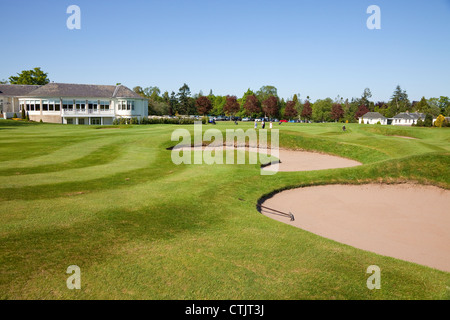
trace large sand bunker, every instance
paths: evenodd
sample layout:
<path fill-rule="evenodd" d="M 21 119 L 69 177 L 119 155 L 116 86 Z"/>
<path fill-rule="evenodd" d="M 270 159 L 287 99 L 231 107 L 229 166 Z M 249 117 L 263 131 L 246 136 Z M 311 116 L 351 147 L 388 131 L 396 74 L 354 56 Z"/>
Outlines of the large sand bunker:
<path fill-rule="evenodd" d="M 300 150 L 279 149 L 278 158 L 273 157 L 270 161 L 277 164 L 265 164 L 262 170 L 269 171 L 291 172 L 298 171 L 308 171 L 329 169 L 346 168 L 361 165 L 361 163 L 357 161 L 332 155 Z M 215 146 L 219 148 L 223 148 L 223 152 L 230 151 L 245 152 L 235 146 Z M 168 150 L 189 150 L 194 151 L 194 148 L 190 146 L 176 146 Z M 247 152 L 259 153 L 262 149 L 246 146 L 242 148 Z M 271 149 L 267 148 L 267 154 L 271 155 Z M 200 150 L 206 150 L 207 146 L 202 146 Z"/>
<path fill-rule="evenodd" d="M 428 266 L 450 272 L 450 191 L 434 187 L 409 184 L 385 185 L 370 184 L 366 185 L 336 185 L 316 186 L 294 189 L 281 192 L 263 202 L 262 206 L 285 212 L 292 212 L 296 220 L 292 221 L 288 217 L 266 209 L 261 209 L 262 213 L 269 217 L 333 240 L 372 252 Z"/>
<path fill-rule="evenodd" d="M 278 166 L 278 171 L 284 172 L 303 171 L 307 171 L 342 168 L 351 167 L 361 165 L 358 161 L 348 159 L 336 156 L 314 152 L 280 149 L 279 152 L 279 158 L 280 162 Z M 263 168 L 263 170 L 274 170 L 272 164 Z"/>

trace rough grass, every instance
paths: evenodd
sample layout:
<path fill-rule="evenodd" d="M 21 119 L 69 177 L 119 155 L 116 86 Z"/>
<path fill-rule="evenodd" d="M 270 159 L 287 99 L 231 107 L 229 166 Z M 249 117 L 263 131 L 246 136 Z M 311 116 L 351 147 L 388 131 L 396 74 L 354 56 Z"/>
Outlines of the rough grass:
<path fill-rule="evenodd" d="M 0 121 L 0 266 L 0 297 L 4 299 L 449 299 L 450 274 L 356 249 L 280 223 L 259 214 L 256 209 L 258 199 L 276 190 L 317 184 L 382 182 L 391 183 L 410 181 L 450 188 L 450 130 L 349 125 L 347 132 L 342 132 L 340 124 L 322 124 L 314 125 L 292 124 L 274 125 L 279 130 L 281 146 L 335 154 L 360 161 L 364 165 L 351 168 L 305 172 L 281 172 L 271 176 L 260 176 L 259 165 L 174 165 L 166 148 L 175 145 L 170 140 L 172 131 L 181 127 L 192 131 L 192 126 L 155 125 L 149 126 L 128 126 L 126 130 L 97 130 L 93 127 L 38 124 L 11 125 L 11 121 Z M 81 268 L 82 290 L 67 290 L 65 269 L 73 263 Z M 367 267 L 374 264 L 380 266 L 382 273 L 382 289 L 372 291 L 366 288 Z M 234 124 L 218 122 L 217 129 L 236 128 Z M 400 139 L 393 135 L 414 136 L 419 140 Z M 252 124 L 240 123 L 239 128 L 251 128 Z"/>

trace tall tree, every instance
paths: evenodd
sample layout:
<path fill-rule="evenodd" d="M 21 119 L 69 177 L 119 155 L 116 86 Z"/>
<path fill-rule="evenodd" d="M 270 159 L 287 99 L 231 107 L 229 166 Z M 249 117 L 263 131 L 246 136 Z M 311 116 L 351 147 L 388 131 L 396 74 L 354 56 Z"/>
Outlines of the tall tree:
<path fill-rule="evenodd" d="M 296 105 L 295 101 L 287 101 L 284 113 L 285 117 L 286 117 L 289 119 L 295 118 L 298 114 L 298 113 L 295 107 Z"/>
<path fill-rule="evenodd" d="M 257 96 L 260 102 L 262 102 L 271 96 L 273 96 L 277 97 L 277 88 L 273 86 L 268 85 L 264 85 L 266 86 L 262 86 L 256 93 L 256 97 Z"/>
<path fill-rule="evenodd" d="M 255 95 L 253 94 L 248 96 L 247 95 L 243 108 L 244 106 L 244 108 L 246 115 L 250 116 L 255 117 L 259 116 L 261 112 L 261 106 L 259 101 Z"/>
<path fill-rule="evenodd" d="M 223 110 L 226 114 L 230 115 L 233 117 L 240 110 L 240 106 L 237 100 L 237 97 L 228 95 L 226 98 L 226 100 Z"/>
<path fill-rule="evenodd" d="M 344 112 L 343 108 L 341 104 L 334 103 L 332 106 L 331 113 L 331 118 L 336 121 L 340 121 L 343 117 L 344 116 Z"/>
<path fill-rule="evenodd" d="M 400 85 L 397 85 L 397 86 L 388 104 L 390 108 L 390 113 L 394 113 L 393 115 L 389 114 L 389 118 L 400 112 L 405 112 L 410 110 L 411 106 L 411 104 L 408 98 L 406 91 L 401 89 Z"/>
<path fill-rule="evenodd" d="M 270 118 L 272 118 L 278 115 L 279 109 L 278 101 L 276 97 L 272 95 L 270 96 L 262 102 L 262 108 L 264 113 Z"/>
<path fill-rule="evenodd" d="M 306 100 L 303 106 L 303 108 L 301 114 L 301 118 L 305 119 L 306 120 L 310 120 L 312 116 L 312 108 L 310 103 L 309 100 Z"/>
<path fill-rule="evenodd" d="M 369 100 L 372 96 L 371 90 L 369 88 L 365 88 L 362 95 L 360 100 L 360 104 L 363 105 L 369 106 L 371 102 Z"/>
<path fill-rule="evenodd" d="M 41 69 L 40 67 L 37 67 L 31 70 L 25 70 L 20 73 L 18 73 L 18 76 L 13 76 L 9 77 L 9 81 L 11 84 L 32 85 L 44 85 L 49 83 L 50 81 L 48 77 L 48 73 L 44 73 Z"/>
<path fill-rule="evenodd" d="M 191 94 L 189 86 L 185 83 L 184 84 L 180 89 L 179 87 L 179 91 L 177 95 L 178 99 L 178 113 L 184 115 L 189 114 L 190 108 L 190 94 Z"/>
<path fill-rule="evenodd" d="M 205 96 L 200 96 L 200 97 L 196 99 L 196 102 L 197 112 L 203 116 L 209 113 L 212 109 L 212 104 L 209 98 Z"/>
<path fill-rule="evenodd" d="M 312 119 L 317 122 L 324 122 L 331 121 L 331 112 L 333 101 L 330 97 L 325 99 L 318 99 L 314 104 L 312 108 Z"/>
<path fill-rule="evenodd" d="M 358 108 L 358 109 L 355 114 L 355 118 L 359 118 L 363 116 L 365 114 L 369 112 L 369 109 L 365 106 L 367 105 L 360 105 Z"/>

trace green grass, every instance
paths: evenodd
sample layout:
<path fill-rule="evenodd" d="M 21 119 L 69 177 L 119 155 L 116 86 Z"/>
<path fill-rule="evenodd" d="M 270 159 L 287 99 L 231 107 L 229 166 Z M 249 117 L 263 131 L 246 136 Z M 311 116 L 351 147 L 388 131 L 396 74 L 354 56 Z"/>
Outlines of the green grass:
<path fill-rule="evenodd" d="M 363 165 L 351 168 L 305 172 L 280 172 L 272 176 L 260 176 L 259 165 L 173 165 L 168 147 L 175 145 L 170 141 L 172 130 L 182 128 L 193 130 L 193 126 L 165 125 L 126 126 L 127 130 L 99 130 L 95 127 L 82 126 L 16 123 L 1 120 L 0 128 L 0 298 L 7 299 L 450 299 L 450 274 L 422 266 L 356 249 L 278 222 L 259 214 L 255 207 L 260 198 L 275 191 L 300 186 L 336 183 L 399 182 L 410 181 L 450 188 L 450 130 L 430 128 L 405 128 L 349 124 L 347 132 L 342 132 L 340 124 L 275 124 L 274 129 L 280 129 L 280 145 L 286 148 L 313 150 L 359 160 Z M 81 268 L 82 290 L 67 290 L 65 269 L 73 263 Z M 366 286 L 368 265 L 379 265 L 382 271 L 382 289 L 370 291 Z M 203 126 L 218 129 L 236 128 L 235 124 L 219 122 L 216 126 Z M 251 128 L 253 124 L 240 123 L 238 128 Z M 413 140 L 394 137 L 395 135 L 417 137 Z"/>

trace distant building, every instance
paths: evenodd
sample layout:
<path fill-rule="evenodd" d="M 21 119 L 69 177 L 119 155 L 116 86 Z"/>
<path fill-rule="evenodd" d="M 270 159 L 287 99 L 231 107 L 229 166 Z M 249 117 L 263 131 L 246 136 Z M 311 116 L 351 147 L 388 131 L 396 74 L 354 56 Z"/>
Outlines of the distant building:
<path fill-rule="evenodd" d="M 416 113 L 403 112 L 405 113 L 400 113 L 389 120 L 393 121 L 391 123 L 392 125 L 409 126 L 410 126 L 414 124 L 417 124 L 417 122 L 420 118 L 423 122 L 425 120 L 425 116 L 427 116 L 423 113 L 419 113 L 415 112 Z"/>
<path fill-rule="evenodd" d="M 19 98 L 17 97 L 23 96 L 28 94 L 34 90 L 40 87 L 36 85 L 12 85 L 0 84 L 0 114 L 4 119 L 13 118 L 15 113 L 20 118 L 19 103 Z"/>
<path fill-rule="evenodd" d="M 94 85 L 78 84 L 50 83 L 42 86 L 0 85 L 0 106 L 4 118 L 10 118 L 15 114 L 20 117 L 23 108 L 31 120 L 55 123 L 74 124 L 87 124 L 105 125 L 112 124 L 114 119 L 121 118 L 137 118 L 148 117 L 148 101 L 127 87 L 120 85 Z"/>
<path fill-rule="evenodd" d="M 359 123 L 368 124 L 375 124 L 379 123 L 383 125 L 386 125 L 388 119 L 382 115 L 378 112 L 368 112 L 359 118 Z"/>

